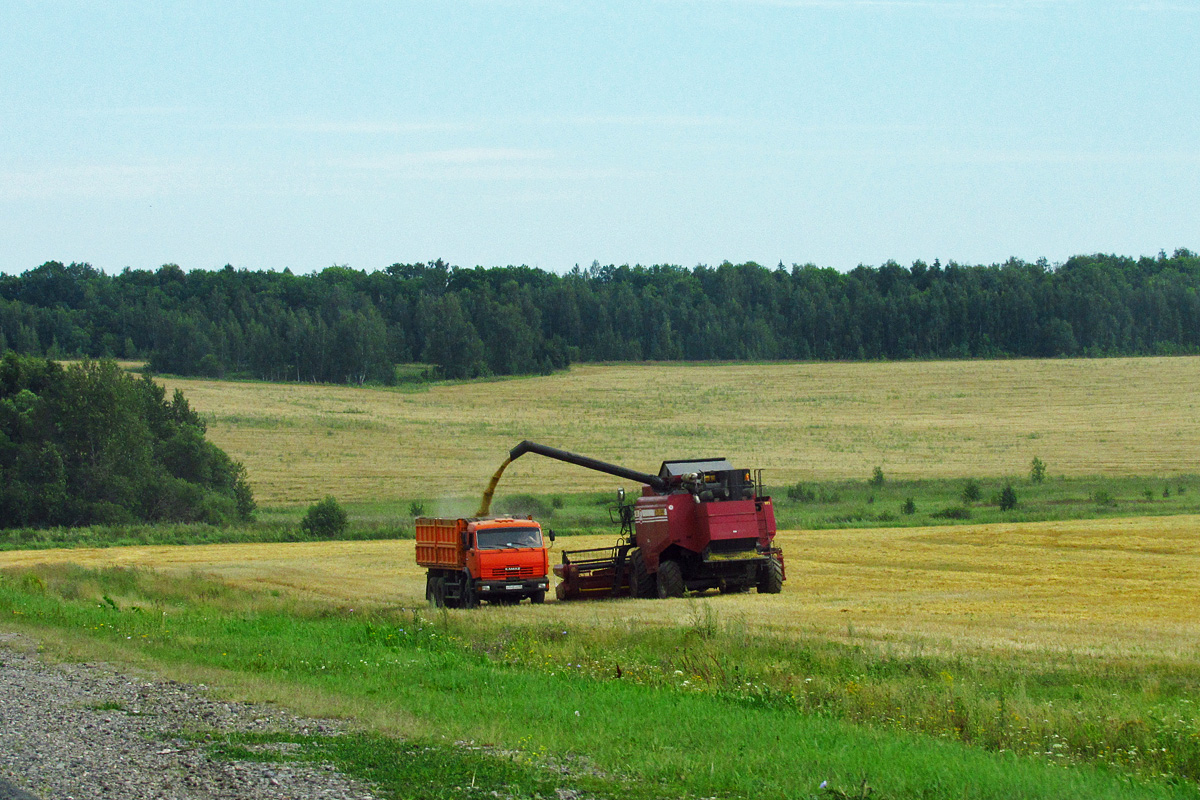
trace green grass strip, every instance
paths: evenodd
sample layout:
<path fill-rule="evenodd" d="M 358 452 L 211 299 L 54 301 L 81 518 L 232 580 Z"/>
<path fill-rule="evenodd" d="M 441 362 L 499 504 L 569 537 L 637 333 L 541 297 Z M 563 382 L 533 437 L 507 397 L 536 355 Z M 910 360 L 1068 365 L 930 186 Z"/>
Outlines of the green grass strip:
<path fill-rule="evenodd" d="M 139 572 L 109 571 L 89 574 L 109 592 L 110 602 L 86 594 L 68 600 L 35 574 L 0 581 L 0 615 L 5 619 L 114 643 L 168 664 L 185 664 L 257 676 L 370 705 L 382 714 L 417 718 L 426 737 L 450 742 L 468 740 L 537 755 L 537 760 L 591 765 L 629 797 L 751 797 L 761 800 L 820 796 L 819 785 L 849 793 L 866 781 L 881 798 L 1196 798 L 1195 783 L 1138 780 L 1101 767 L 1054 765 L 1038 759 L 989 752 L 949 740 L 867 726 L 775 707 L 758 707 L 723 697 L 497 663 L 452 628 L 415 615 L 396 624 L 328 608 L 302 613 L 277 600 L 220 587 L 208 601 L 198 579 L 191 587 L 176 581 L 157 588 Z M 365 756 L 346 757 L 359 775 L 372 768 Z M 144 597 L 151 610 L 132 611 L 130 597 Z"/>

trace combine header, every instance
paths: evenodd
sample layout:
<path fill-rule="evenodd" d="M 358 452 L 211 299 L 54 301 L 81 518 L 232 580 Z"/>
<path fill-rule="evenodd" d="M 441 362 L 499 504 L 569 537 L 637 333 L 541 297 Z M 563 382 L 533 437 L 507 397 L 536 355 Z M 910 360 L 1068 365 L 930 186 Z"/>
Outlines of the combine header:
<path fill-rule="evenodd" d="M 717 589 L 723 593 L 748 591 L 753 586 L 761 593 L 780 593 L 785 576 L 783 552 L 773 544 L 776 528 L 771 497 L 760 495 L 761 475 L 752 477 L 751 470 L 736 469 L 723 458 L 663 462 L 657 475 L 644 473 L 525 440 L 510 451 L 508 462 L 530 452 L 643 484 L 642 496 L 626 504 L 623 489 L 618 492 L 619 503 L 613 510 L 614 522 L 621 524 L 621 537 L 613 547 L 562 552 L 562 563 L 553 570 L 562 579 L 555 592 L 560 600 L 606 597 L 680 597 L 687 590 Z M 485 507 L 504 468 L 500 467 L 485 497 Z"/>

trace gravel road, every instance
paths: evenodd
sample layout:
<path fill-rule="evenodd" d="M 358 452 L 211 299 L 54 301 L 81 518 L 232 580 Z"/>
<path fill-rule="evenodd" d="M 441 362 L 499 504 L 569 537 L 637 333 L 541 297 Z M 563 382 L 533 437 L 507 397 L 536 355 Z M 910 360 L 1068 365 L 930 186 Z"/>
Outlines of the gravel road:
<path fill-rule="evenodd" d="M 289 799 L 374 800 L 370 789 L 352 781 L 329 766 L 304 763 L 273 764 L 209 759 L 204 747 L 177 737 L 181 731 L 282 731 L 329 735 L 343 730 L 337 721 L 296 718 L 271 706 L 224 702 L 207 697 L 203 687 L 160 680 L 125 669 L 119 672 L 103 664 L 49 663 L 36 656 L 34 643 L 19 635 L 0 632 L 0 800 L 263 800 Z"/>

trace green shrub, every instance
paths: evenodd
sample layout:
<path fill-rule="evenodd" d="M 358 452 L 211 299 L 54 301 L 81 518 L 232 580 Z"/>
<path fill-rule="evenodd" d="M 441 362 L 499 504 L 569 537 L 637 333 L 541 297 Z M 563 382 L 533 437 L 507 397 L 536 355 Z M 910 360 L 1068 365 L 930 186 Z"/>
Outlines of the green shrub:
<path fill-rule="evenodd" d="M 952 506 L 933 513 L 929 516 L 936 518 L 945 519 L 963 520 L 970 519 L 971 515 L 970 509 L 962 506 Z"/>
<path fill-rule="evenodd" d="M 1031 460 L 1030 475 L 1031 482 L 1035 484 L 1040 484 L 1044 481 L 1046 472 L 1046 465 L 1036 456 Z"/>
<path fill-rule="evenodd" d="M 1098 506 L 1111 507 L 1116 505 L 1115 499 L 1111 496 L 1109 492 L 1105 490 L 1097 490 L 1091 497 L 1092 501 Z"/>
<path fill-rule="evenodd" d="M 914 499 L 912 497 L 908 497 L 902 506 L 902 513 L 906 515 L 912 515 L 916 513 L 916 507 Z"/>
<path fill-rule="evenodd" d="M 548 519 L 552 517 L 554 509 L 551 504 L 536 496 L 529 494 L 517 494 L 504 497 L 496 506 L 500 513 L 517 517 L 531 516 L 537 519 Z"/>
<path fill-rule="evenodd" d="M 220 359 L 214 353 L 208 353 L 199 360 L 196 368 L 198 373 L 204 377 L 215 378 L 223 378 L 225 373 L 224 366 Z"/>
<path fill-rule="evenodd" d="M 409 516 L 415 518 L 425 516 L 425 505 L 420 501 L 412 501 L 409 506 L 408 511 Z"/>
<path fill-rule="evenodd" d="M 885 481 L 884 474 L 880 466 L 875 466 L 872 476 L 869 482 L 870 485 L 876 487 L 882 487 Z"/>
<path fill-rule="evenodd" d="M 966 504 L 977 501 L 982 497 L 982 492 L 980 486 L 976 480 L 972 479 L 968 479 L 964 485 L 961 494 L 962 501 Z"/>
<path fill-rule="evenodd" d="M 1000 510 L 1005 511 L 1015 509 L 1018 503 L 1017 496 L 1015 491 L 1011 484 L 1006 484 L 1001 493 L 999 505 Z"/>
<path fill-rule="evenodd" d="M 815 490 L 806 486 L 802 481 L 788 487 L 786 493 L 789 500 L 800 503 L 806 503 L 815 501 L 817 496 Z"/>
<path fill-rule="evenodd" d="M 309 535 L 321 538 L 334 538 L 343 533 L 349 516 L 332 495 L 327 497 L 310 507 L 300 525 L 301 530 Z"/>

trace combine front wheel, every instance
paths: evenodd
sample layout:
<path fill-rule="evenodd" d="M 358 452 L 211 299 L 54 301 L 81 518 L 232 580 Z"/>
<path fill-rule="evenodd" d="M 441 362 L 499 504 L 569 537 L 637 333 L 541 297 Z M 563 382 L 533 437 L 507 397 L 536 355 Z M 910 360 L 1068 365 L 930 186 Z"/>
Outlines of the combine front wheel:
<path fill-rule="evenodd" d="M 673 560 L 661 560 L 657 574 L 657 593 L 659 598 L 677 598 L 683 596 L 685 588 L 680 564 Z"/>
<path fill-rule="evenodd" d="M 772 594 L 781 592 L 783 583 L 783 568 L 780 562 L 776 558 L 771 557 L 766 565 L 760 571 L 757 587 L 758 593 L 767 593 Z"/>
<path fill-rule="evenodd" d="M 648 598 L 655 596 L 655 586 L 654 579 L 649 573 L 646 567 L 644 557 L 639 549 L 634 549 L 630 555 L 630 571 L 631 595 L 636 598 Z"/>

